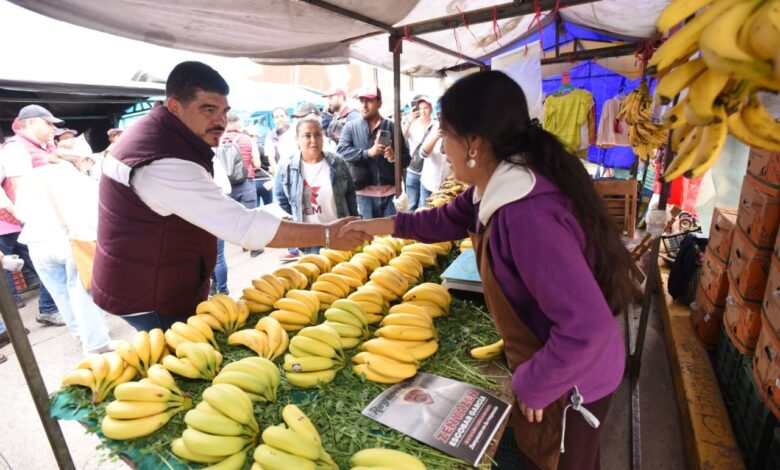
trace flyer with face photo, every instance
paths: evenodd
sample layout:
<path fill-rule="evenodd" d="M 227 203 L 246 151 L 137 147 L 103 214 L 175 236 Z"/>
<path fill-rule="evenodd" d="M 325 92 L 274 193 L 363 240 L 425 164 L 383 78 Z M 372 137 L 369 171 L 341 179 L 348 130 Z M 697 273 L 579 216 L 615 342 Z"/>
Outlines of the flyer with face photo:
<path fill-rule="evenodd" d="M 454 457 L 461 459 L 472 465 L 478 464 L 500 426 L 508 416 L 511 408 L 510 404 L 487 392 L 465 383 L 419 372 L 415 377 L 391 387 L 375 398 L 362 412 L 366 416 Z"/>

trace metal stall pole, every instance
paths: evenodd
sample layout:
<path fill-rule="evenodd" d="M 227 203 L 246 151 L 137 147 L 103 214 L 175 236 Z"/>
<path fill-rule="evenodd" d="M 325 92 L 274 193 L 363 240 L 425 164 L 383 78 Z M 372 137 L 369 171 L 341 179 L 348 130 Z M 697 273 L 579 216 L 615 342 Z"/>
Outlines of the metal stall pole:
<path fill-rule="evenodd" d="M 402 36 L 393 34 L 389 38 L 389 44 L 390 50 L 393 54 L 393 76 L 394 98 L 393 118 L 394 122 L 394 138 L 393 136 L 395 160 L 394 164 L 395 174 L 395 197 L 401 196 L 402 191 L 401 183 L 402 167 L 402 157 L 401 153 L 402 147 L 401 143 L 402 135 L 401 122 L 400 71 L 400 55 L 402 52 Z"/>
<path fill-rule="evenodd" d="M 10 289 L 6 275 L 0 275 L 0 314 L 6 326 L 13 348 L 16 353 L 27 384 L 59 468 L 63 470 L 76 470 L 59 424 L 49 414 L 50 403 L 47 390 L 44 383 L 36 360 Z"/>

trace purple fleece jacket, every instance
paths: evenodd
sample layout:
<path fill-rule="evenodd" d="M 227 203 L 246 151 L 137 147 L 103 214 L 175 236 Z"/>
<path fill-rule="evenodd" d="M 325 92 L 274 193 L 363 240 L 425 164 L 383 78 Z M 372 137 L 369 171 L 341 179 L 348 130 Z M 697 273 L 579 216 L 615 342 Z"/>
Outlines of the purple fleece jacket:
<path fill-rule="evenodd" d="M 625 349 L 618 321 L 612 314 L 591 271 L 585 252 L 585 237 L 565 196 L 550 182 L 536 173 L 536 185 L 526 197 L 504 205 L 493 214 L 490 239 L 492 272 L 516 313 L 544 345 L 531 359 L 517 368 L 512 376 L 515 395 L 533 409 L 542 409 L 563 395 L 569 395 L 576 384 L 585 404 L 596 401 L 613 392 L 620 383 L 624 372 Z M 427 242 L 464 239 L 469 227 L 481 227 L 478 218 L 479 204 L 473 204 L 473 186 L 449 204 L 432 210 L 395 215 L 395 236 Z"/>

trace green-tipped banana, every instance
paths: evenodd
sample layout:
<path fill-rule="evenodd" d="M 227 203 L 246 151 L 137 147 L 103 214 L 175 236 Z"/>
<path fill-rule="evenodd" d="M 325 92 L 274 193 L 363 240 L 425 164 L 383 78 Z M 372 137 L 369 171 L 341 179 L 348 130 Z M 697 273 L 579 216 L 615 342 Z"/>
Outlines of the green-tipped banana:
<path fill-rule="evenodd" d="M 254 458 L 257 463 L 259 463 L 263 470 L 315 470 L 316 466 L 314 461 L 310 460 L 288 453 L 265 444 L 262 444 L 255 449 Z"/>
<path fill-rule="evenodd" d="M 426 470 L 426 466 L 417 458 L 409 454 L 397 450 L 381 448 L 362 449 L 351 457 L 349 462 L 351 467 L 357 467 L 361 466 L 368 467 L 379 467 L 402 468 L 405 470 Z"/>
<path fill-rule="evenodd" d="M 184 418 L 185 423 L 190 427 L 199 431 L 211 434 L 227 436 L 253 436 L 254 431 L 239 423 L 221 414 L 210 413 L 197 408 L 188 411 Z"/>

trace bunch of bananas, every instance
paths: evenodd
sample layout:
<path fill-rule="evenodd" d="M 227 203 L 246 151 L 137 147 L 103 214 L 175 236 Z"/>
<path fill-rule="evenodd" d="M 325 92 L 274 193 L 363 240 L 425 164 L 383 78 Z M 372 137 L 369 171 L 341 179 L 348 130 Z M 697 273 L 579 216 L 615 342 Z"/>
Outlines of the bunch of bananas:
<path fill-rule="evenodd" d="M 256 443 L 260 428 L 254 416 L 252 400 L 239 388 L 226 382 L 212 385 L 203 391 L 203 401 L 185 415 L 185 422 L 187 426 L 181 437 L 172 441 L 171 448 L 174 455 L 189 461 L 201 463 L 225 462 L 216 468 L 243 468 L 247 450 Z"/>
<path fill-rule="evenodd" d="M 373 256 L 378 259 L 381 265 L 386 265 L 397 254 L 395 248 L 390 246 L 387 242 L 379 242 L 376 240 L 363 248 L 362 252 Z"/>
<path fill-rule="evenodd" d="M 400 253 L 403 246 L 404 246 L 413 242 L 402 239 L 389 236 L 375 236 L 371 244 L 382 244 L 387 246 L 391 248 L 394 252 L 394 256 Z"/>
<path fill-rule="evenodd" d="M 441 252 L 444 256 L 449 253 L 449 249 L 445 250 L 444 245 L 438 245 L 419 243 L 412 243 L 412 244 L 404 246 L 401 251 L 402 254 L 406 254 L 415 258 L 425 267 L 432 267 L 437 265 L 437 257 Z"/>
<path fill-rule="evenodd" d="M 503 354 L 504 348 L 504 342 L 502 338 L 501 340 L 489 345 L 473 348 L 470 351 L 471 357 L 477 360 L 491 360 L 499 357 Z"/>
<path fill-rule="evenodd" d="M 243 390 L 252 401 L 275 402 L 280 381 L 280 372 L 277 366 L 269 360 L 261 357 L 249 357 L 227 364 L 214 379 L 213 384 L 226 383 L 234 385 Z"/>
<path fill-rule="evenodd" d="M 422 278 L 424 268 L 418 259 L 408 253 L 405 253 L 395 257 L 389 261 L 388 265 L 399 269 L 407 279 L 409 286 L 412 286 L 419 282 Z"/>
<path fill-rule="evenodd" d="M 695 177 L 702 175 L 714 164 L 723 147 L 728 132 L 748 145 L 780 152 L 780 127 L 758 98 L 757 91 L 763 89 L 780 91 L 780 70 L 774 65 L 776 45 L 780 44 L 780 0 L 699 0 L 690 2 L 673 2 L 664 10 L 657 23 L 658 30 L 663 34 L 695 13 L 701 11 L 667 40 L 654 54 L 648 64 L 648 70 L 659 78 L 656 95 L 663 104 L 687 88 L 687 95 L 668 111 L 664 118 L 665 123 L 673 129 L 672 148 L 678 154 L 662 177 L 668 181 L 680 176 Z M 700 56 L 691 60 L 692 56 L 700 52 Z"/>
<path fill-rule="evenodd" d="M 252 287 L 243 289 L 241 298 L 246 302 L 250 312 L 255 313 L 267 313 L 273 310 L 273 306 L 275 302 L 284 296 L 287 290 L 286 285 L 283 281 L 284 279 L 288 286 L 291 281 L 285 278 L 269 274 L 264 274 L 258 278 L 252 280 Z M 292 276 L 297 277 L 300 273 L 290 268 L 283 268 L 292 272 Z M 307 286 L 307 281 L 303 277 L 303 288 Z"/>
<path fill-rule="evenodd" d="M 471 238 L 464 238 L 459 244 L 459 250 L 461 253 L 470 248 L 473 249 L 473 242 Z"/>
<path fill-rule="evenodd" d="M 164 356 L 168 353 L 166 346 L 166 341 L 165 336 L 161 329 L 157 328 L 148 331 L 137 331 L 130 342 L 123 340 L 117 341 L 115 350 L 122 358 L 125 362 L 135 368 L 142 377 L 146 377 L 146 371 L 151 365 L 159 363 Z"/>
<path fill-rule="evenodd" d="M 374 270 L 370 276 L 370 280 L 365 286 L 375 286 L 375 290 L 379 291 L 385 299 L 392 302 L 402 297 L 409 287 L 409 283 L 403 271 L 395 267 L 387 265 Z"/>
<path fill-rule="evenodd" d="M 653 123 L 651 114 L 652 103 L 647 82 L 643 80 L 638 87 L 629 94 L 622 103 L 617 119 L 623 119 L 629 127 L 628 133 L 629 143 L 632 147 L 634 152 L 641 160 L 646 161 L 654 157 L 656 149 L 666 143 L 667 135 L 665 126 Z"/>
<path fill-rule="evenodd" d="M 457 180 L 453 177 L 449 177 L 443 182 L 437 190 L 433 191 L 431 195 L 426 200 L 427 207 L 438 207 L 448 203 L 468 188 L 468 185 Z"/>
<path fill-rule="evenodd" d="M 318 469 L 325 470 L 332 469 L 337 470 L 338 466 L 323 447 L 320 435 L 316 428 L 308 417 L 296 406 L 291 404 L 286 406 L 281 413 L 286 425 L 279 425 L 266 428 L 262 434 L 263 443 L 254 452 L 254 463 L 251 470 L 313 470 Z"/>
<path fill-rule="evenodd" d="M 358 452 L 351 457 L 349 462 L 352 470 L 359 469 L 377 468 L 386 469 L 421 470 L 426 470 L 424 463 L 414 456 L 397 450 L 382 448 L 372 448 L 370 449 L 364 449 Z"/>
<path fill-rule="evenodd" d="M 327 248 L 321 248 L 319 254 L 324 256 L 330 260 L 332 266 L 334 266 L 340 263 L 349 261 L 353 253 L 349 251 L 344 251 L 331 249 Z"/>
<path fill-rule="evenodd" d="M 309 285 L 309 281 L 306 275 L 295 269 L 289 266 L 284 266 L 279 268 L 273 272 L 273 276 L 277 277 L 282 284 L 285 292 L 292 289 L 304 289 Z"/>
<path fill-rule="evenodd" d="M 118 353 L 112 352 L 103 354 L 92 354 L 83 359 L 74 370 L 65 375 L 62 381 L 62 386 L 81 386 L 89 388 L 92 392 L 91 403 L 101 403 L 115 387 L 122 383 L 128 382 L 134 379 L 138 369 L 126 363 Z"/>
<path fill-rule="evenodd" d="M 325 310 L 331 306 L 338 299 L 346 298 L 357 284 L 356 278 L 328 272 L 320 275 L 311 287 L 311 291 L 315 293 L 319 298 L 320 302 L 320 310 Z"/>
<path fill-rule="evenodd" d="M 285 331 L 297 331 L 307 325 L 315 324 L 317 322 L 321 305 L 320 298 L 315 292 L 296 289 L 292 289 L 287 292 L 285 296 L 276 301 L 273 306 L 276 309 L 270 313 L 270 317 L 275 318 Z"/>
<path fill-rule="evenodd" d="M 186 378 L 195 379 L 213 380 L 220 368 L 223 359 L 222 354 L 214 349 L 214 347 L 207 343 L 199 343 L 187 342 L 179 345 L 176 349 L 176 356 L 170 355 L 164 357 L 162 363 L 165 368 L 171 372 Z"/>
<path fill-rule="evenodd" d="M 174 322 L 171 326 L 165 333 L 165 341 L 169 347 L 175 350 L 179 344 L 187 342 L 193 342 L 210 343 L 215 349 L 219 350 L 219 346 L 214 336 L 213 330 L 205 320 L 199 315 L 193 315 L 188 317 L 186 323 L 180 322 Z"/>
<path fill-rule="evenodd" d="M 360 288 L 355 292 L 349 295 L 347 299 L 356 303 L 362 308 L 366 315 L 366 318 L 369 324 L 374 324 L 380 321 L 389 308 L 389 303 L 380 292 L 370 286 L 366 288 Z"/>
<path fill-rule="evenodd" d="M 297 271 L 307 279 L 307 285 L 312 285 L 323 272 L 318 264 L 310 262 L 300 262 L 300 261 L 291 265 L 290 264 L 290 268 Z"/>
<path fill-rule="evenodd" d="M 404 303 L 406 303 L 424 308 L 433 319 L 449 313 L 449 306 L 452 299 L 448 290 L 439 284 L 428 282 L 417 285 L 404 294 L 403 299 Z"/>
<path fill-rule="evenodd" d="M 360 264 L 366 271 L 368 275 L 374 270 L 382 265 L 380 260 L 374 256 L 367 253 L 360 252 L 356 254 L 350 259 L 350 263 Z"/>
<path fill-rule="evenodd" d="M 230 334 L 240 328 L 245 324 L 250 313 L 250 309 L 247 303 L 241 300 L 237 302 L 228 296 L 223 294 L 215 294 L 211 298 L 200 303 L 196 308 L 196 314 L 214 330 Z"/>
<path fill-rule="evenodd" d="M 397 383 L 414 376 L 417 372 L 419 364 L 412 353 L 408 349 L 401 347 L 395 343 L 384 338 L 377 338 L 366 342 L 361 347 L 362 351 L 355 355 L 352 359 L 354 373 L 364 376 L 368 380 L 379 383 L 388 384 Z"/>
<path fill-rule="evenodd" d="M 320 274 L 322 274 L 330 272 L 333 265 L 330 259 L 326 256 L 319 254 L 306 254 L 301 257 L 296 264 L 310 263 L 316 265 Z"/>
<path fill-rule="evenodd" d="M 324 315 L 326 319 L 323 325 L 326 325 L 333 329 L 340 337 L 343 349 L 352 349 L 369 336 L 368 324 L 369 324 L 368 318 L 361 306 L 357 302 L 346 299 L 339 299 L 329 308 L 325 311 Z"/>
<path fill-rule="evenodd" d="M 289 342 L 289 338 L 287 332 L 284 328 L 274 317 L 266 316 L 259 320 L 254 329 L 239 330 L 228 337 L 228 345 L 242 345 L 252 350 L 261 357 L 268 359 L 272 361 L 282 355 L 287 349 Z"/>
<path fill-rule="evenodd" d="M 161 428 L 178 412 L 190 409 L 192 405 L 192 401 L 188 394 L 181 391 L 168 371 L 159 364 L 154 364 L 148 370 L 148 377 L 138 382 L 129 382 L 118 385 L 114 391 L 115 400 L 106 407 L 106 414 L 101 423 L 101 430 L 106 437 L 117 440 L 129 440 L 148 435 Z"/>
<path fill-rule="evenodd" d="M 310 388 L 329 383 L 334 379 L 337 372 L 344 366 L 345 358 L 341 338 L 338 332 L 326 324 L 307 327 L 299 331 L 297 335 L 290 340 L 289 353 L 285 355 L 284 362 L 285 375 L 289 384 L 302 388 Z"/>

